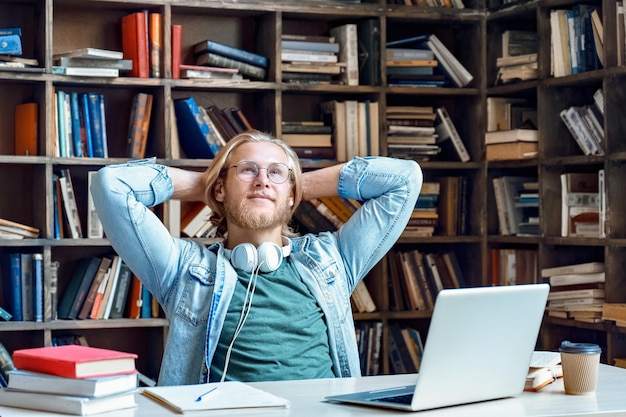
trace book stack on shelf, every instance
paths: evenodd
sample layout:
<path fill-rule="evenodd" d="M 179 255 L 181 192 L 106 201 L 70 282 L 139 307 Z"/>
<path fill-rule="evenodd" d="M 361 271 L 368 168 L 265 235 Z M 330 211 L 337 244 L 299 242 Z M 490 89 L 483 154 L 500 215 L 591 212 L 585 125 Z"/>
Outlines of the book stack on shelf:
<path fill-rule="evenodd" d="M 538 50 L 538 36 L 535 31 L 517 30 L 505 30 L 502 34 L 502 54 L 496 61 L 496 65 L 498 69 L 496 84 L 535 79 L 538 77 L 537 50 Z"/>
<path fill-rule="evenodd" d="M 585 173 L 564 173 L 560 175 L 561 185 L 561 237 L 575 236 L 584 237 L 602 237 L 604 233 L 604 219 L 606 215 L 603 202 L 605 198 L 604 169 L 597 172 Z"/>
<path fill-rule="evenodd" d="M 356 336 L 360 359 L 361 369 L 362 376 L 374 376 L 380 374 L 381 364 L 381 360 L 380 356 L 381 350 L 383 326 L 381 322 L 360 321 L 356 325 Z"/>
<path fill-rule="evenodd" d="M 602 319 L 608 321 L 613 321 L 616 326 L 622 327 L 626 327 L 626 303 L 604 303 L 602 309 Z M 622 357 L 621 361 L 622 363 L 621 367 L 625 367 L 626 363 Z"/>
<path fill-rule="evenodd" d="M 180 221 L 180 230 L 184 236 L 195 238 L 215 238 L 217 234 L 217 227 L 209 220 L 212 212 L 208 206 L 201 202 L 198 202 L 190 207 L 183 217 L 179 217 Z"/>
<path fill-rule="evenodd" d="M 312 159 L 325 159 L 336 160 L 335 147 L 332 140 L 332 126 L 326 125 L 323 121 L 304 120 L 300 121 L 281 121 L 282 133 L 282 140 L 289 144 L 296 153 L 299 158 Z"/>
<path fill-rule="evenodd" d="M 432 51 L 437 62 L 437 69 L 436 74 L 441 74 L 445 75 L 447 80 L 450 85 L 458 87 L 465 87 L 473 80 L 473 76 L 454 55 L 441 41 L 435 34 L 429 34 L 387 42 L 386 48 L 407 48 L 424 49 Z"/>
<path fill-rule="evenodd" d="M 238 69 L 232 68 L 196 65 L 180 64 L 178 67 L 180 72 L 179 77 L 185 79 L 203 80 L 213 82 L 228 82 L 239 81 L 244 82 L 249 80 L 243 78 Z"/>
<path fill-rule="evenodd" d="M 134 396 L 138 380 L 135 365 L 136 355 L 131 353 L 77 345 L 23 349 L 14 351 L 12 359 L 16 369 L 9 372 L 8 389 L 0 389 L 0 404 L 6 406 L 83 416 L 136 407 Z"/>
<path fill-rule="evenodd" d="M 108 158 L 107 124 L 104 101 L 104 95 L 94 92 L 82 93 L 57 90 L 55 103 L 56 125 L 56 133 L 53 148 L 54 157 L 87 157 Z"/>
<path fill-rule="evenodd" d="M 605 299 L 605 266 L 603 262 L 589 262 L 585 263 L 574 264 L 557 267 L 545 268 L 541 270 L 542 278 L 547 279 L 551 287 L 546 308 L 549 316 L 554 317 L 565 318 L 592 323 L 602 321 L 603 306 Z"/>
<path fill-rule="evenodd" d="M 604 155 L 603 144 L 605 138 L 604 129 L 604 108 L 602 102 L 602 88 L 595 90 L 593 99 L 589 104 L 580 106 L 571 106 L 561 111 L 560 116 L 564 123 L 582 151 L 586 155 Z"/>
<path fill-rule="evenodd" d="M 133 70 L 133 62 L 128 59 L 124 59 L 123 51 L 108 50 L 90 47 L 65 51 L 53 55 L 53 64 L 52 73 L 56 74 L 74 76 L 99 77 L 118 77 L 121 72 L 127 72 Z"/>
<path fill-rule="evenodd" d="M 418 200 L 403 234 L 403 236 L 420 237 L 428 237 L 432 236 L 438 226 L 439 212 L 439 206 L 440 182 L 423 182 Z"/>
<path fill-rule="evenodd" d="M 386 48 L 386 73 L 389 86 L 411 86 L 434 87 L 443 87 L 446 83 L 446 77 L 442 74 L 435 74 L 435 70 L 438 66 L 439 62 L 435 57 L 434 52 L 428 49 L 406 48 L 398 48 Z"/>
<path fill-rule="evenodd" d="M 304 229 L 303 232 L 319 233 L 325 231 L 334 231 L 349 219 L 356 210 L 360 207 L 360 203 L 354 200 L 337 197 L 324 197 L 308 201 L 302 201 L 296 210 L 294 215 L 297 225 L 296 229 Z"/>
<path fill-rule="evenodd" d="M 38 238 L 40 233 L 39 229 L 35 227 L 6 219 L 0 218 L 0 239 L 13 239 Z"/>
<path fill-rule="evenodd" d="M 440 146 L 437 142 L 438 135 L 435 131 L 435 123 L 436 115 L 433 106 L 390 106 L 386 106 L 387 139 L 388 155 L 393 157 L 414 159 L 419 160 L 428 160 L 439 154 L 441 150 Z"/>
<path fill-rule="evenodd" d="M 44 314 L 43 253 L 17 252 L 0 254 L 0 275 L 2 279 L 2 285 L 3 297 L 2 304 L 4 311 L 3 320 L 44 322 Z"/>
<path fill-rule="evenodd" d="M 39 64 L 38 60 L 33 58 L 22 57 L 23 52 L 22 43 L 22 28 L 18 27 L 10 27 L 8 28 L 0 27 L 0 70 L 25 71 L 32 70 L 44 71 L 40 68 L 36 68 Z"/>
<path fill-rule="evenodd" d="M 555 77 L 559 77 L 603 68 L 603 30 L 599 11 L 594 5 L 576 4 L 570 9 L 555 9 L 550 11 L 550 19 L 552 58 L 551 74 Z M 617 52 L 619 61 L 619 50 L 624 51 L 624 18 L 618 24 Z M 619 27 L 622 27 L 621 39 L 619 33 Z"/>
<path fill-rule="evenodd" d="M 536 282 L 537 272 L 537 251 L 533 249 L 493 248 L 492 248 L 490 250 L 490 273 L 491 283 L 493 286 L 504 285 L 528 284 Z"/>
<path fill-rule="evenodd" d="M 264 80 L 267 75 L 267 69 L 269 66 L 269 61 L 268 57 L 243 49 L 217 42 L 213 40 L 208 39 L 197 43 L 193 46 L 193 53 L 196 59 L 195 65 L 214 67 L 237 69 L 242 76 L 255 80 Z"/>
<path fill-rule="evenodd" d="M 537 129 L 537 113 L 536 106 L 524 99 L 505 97 L 487 97 L 487 131 L 485 135 L 486 157 L 487 161 L 533 158 L 537 156 L 538 149 L 539 133 Z"/>
<path fill-rule="evenodd" d="M 539 199 L 537 177 L 513 176 L 503 176 L 492 179 L 500 234 L 505 236 L 508 235 L 539 235 Z"/>
<path fill-rule="evenodd" d="M 341 49 L 334 36 L 314 36 L 282 34 L 281 41 L 282 80 L 291 83 L 330 83 L 337 80 L 339 75 L 345 70 L 346 62 L 338 62 L 338 54 Z"/>

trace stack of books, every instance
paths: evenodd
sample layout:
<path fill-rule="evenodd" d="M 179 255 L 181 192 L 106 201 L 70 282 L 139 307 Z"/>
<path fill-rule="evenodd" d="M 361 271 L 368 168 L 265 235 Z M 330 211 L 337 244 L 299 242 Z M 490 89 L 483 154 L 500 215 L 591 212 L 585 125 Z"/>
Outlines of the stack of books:
<path fill-rule="evenodd" d="M 96 48 L 80 48 L 82 49 L 69 50 L 53 55 L 53 61 L 54 65 L 52 69 L 53 74 L 76 76 L 109 77 L 118 77 L 121 71 L 131 71 L 133 68 L 133 61 L 124 58 L 122 51 L 109 50 Z"/>
<path fill-rule="evenodd" d="M 418 200 L 403 234 L 404 236 L 419 237 L 428 237 L 432 236 L 438 225 L 439 213 L 438 213 L 440 186 L 440 182 L 424 182 L 422 186 Z"/>
<path fill-rule="evenodd" d="M 0 218 L 0 239 L 15 239 L 34 238 L 38 238 L 40 233 L 39 229 L 31 226 L 12 221 L 6 219 Z"/>
<path fill-rule="evenodd" d="M 332 126 L 326 124 L 322 121 L 302 120 L 304 121 L 282 121 L 282 139 L 291 146 L 299 158 L 312 159 L 326 159 L 335 160 L 335 149 L 332 140 Z"/>
<path fill-rule="evenodd" d="M 387 48 L 386 53 L 386 72 L 389 86 L 411 86 L 434 87 L 441 87 L 445 85 L 446 81 L 446 77 L 442 74 L 435 74 L 435 70 L 440 62 L 436 59 L 433 51 L 427 49 L 407 48 Z"/>
<path fill-rule="evenodd" d="M 246 50 L 207 39 L 194 45 L 193 52 L 196 57 L 196 65 L 237 69 L 242 76 L 257 80 L 263 80 L 266 78 L 269 61 L 268 57 Z"/>
<path fill-rule="evenodd" d="M 386 112 L 388 143 L 388 152 L 389 156 L 422 160 L 428 160 L 440 153 L 441 149 L 437 142 L 437 135 L 435 131 L 435 123 L 436 115 L 433 106 L 387 106 Z"/>
<path fill-rule="evenodd" d="M 602 321 L 603 306 L 605 299 L 605 266 L 603 262 L 589 262 L 578 264 L 574 264 L 550 268 L 541 269 L 541 276 L 549 281 L 551 287 L 546 308 L 549 316 L 554 317 L 573 319 L 579 321 L 594 323 Z"/>
<path fill-rule="evenodd" d="M 13 362 L 16 370 L 9 371 L 8 387 L 0 390 L 0 405 L 75 415 L 89 415 L 136 407 L 134 396 L 138 381 L 135 365 L 136 354 L 78 345 L 66 345 L 64 346 L 36 348 L 17 350 L 13 352 Z"/>
<path fill-rule="evenodd" d="M 27 58 L 21 56 L 23 52 L 22 45 L 22 29 L 19 27 L 12 27 L 10 28 L 0 28 L 0 69 L 5 70 L 22 70 L 25 68 L 36 67 L 40 64 L 37 59 Z"/>
<path fill-rule="evenodd" d="M 340 44 L 336 40 L 334 36 L 319 36 L 295 35 L 283 34 L 281 38 L 281 43 L 282 79 L 290 83 L 330 83 L 340 74 L 345 70 L 345 63 L 338 62 L 338 54 L 340 50 Z"/>
<path fill-rule="evenodd" d="M 537 50 L 538 42 L 538 35 L 535 31 L 515 30 L 506 30 L 501 34 L 502 44 L 502 56 L 497 59 L 496 64 L 498 71 L 496 84 L 501 84 L 538 78 Z"/>
<path fill-rule="evenodd" d="M 593 96 L 593 101 L 586 105 L 578 106 L 571 106 L 561 111 L 560 116 L 578 145 L 585 155 L 604 155 L 602 144 L 604 140 L 604 107 L 602 97 L 602 89 L 597 89 Z"/>

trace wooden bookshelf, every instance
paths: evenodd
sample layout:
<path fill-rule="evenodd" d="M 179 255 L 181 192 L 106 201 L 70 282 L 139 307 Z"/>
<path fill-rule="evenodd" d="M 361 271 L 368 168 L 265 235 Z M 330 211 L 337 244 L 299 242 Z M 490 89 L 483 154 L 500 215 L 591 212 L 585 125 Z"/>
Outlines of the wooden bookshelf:
<path fill-rule="evenodd" d="M 559 234 L 558 174 L 566 170 L 606 168 L 610 213 L 620 213 L 626 204 L 620 193 L 625 146 L 618 139 L 625 129 L 618 114 L 625 101 L 622 85 L 626 74 L 613 57 L 616 44 L 607 42 L 604 50 L 611 64 L 602 70 L 555 79 L 549 76 L 550 58 L 549 10 L 554 7 L 566 7 L 577 2 L 551 0 L 524 2 L 487 9 L 487 0 L 465 0 L 465 9 L 424 8 L 390 4 L 383 0 L 364 0 L 360 3 L 324 2 L 212 2 L 161 0 L 147 2 L 95 0 L 31 0 L 19 2 L 0 2 L 0 27 L 22 27 L 24 56 L 40 60 L 39 71 L 0 71 L 0 91 L 4 92 L 0 122 L 0 192 L 5 196 L 0 203 L 0 216 L 42 229 L 40 239 L 0 240 L 0 252 L 43 252 L 44 276 L 49 286 L 52 262 L 60 261 L 58 293 L 62 295 L 74 264 L 81 256 L 113 254 L 107 239 L 54 239 L 52 188 L 52 174 L 65 167 L 72 171 L 84 228 L 86 224 L 86 173 L 107 164 L 125 162 L 126 134 L 132 99 L 139 91 L 154 95 L 147 153 L 166 165 L 201 170 L 211 161 L 173 156 L 171 101 L 192 95 L 201 106 L 239 107 L 255 127 L 280 136 L 282 120 L 319 119 L 319 103 L 330 100 L 367 100 L 379 102 L 379 119 L 383 122 L 386 106 L 446 106 L 471 157 L 469 163 L 440 159 L 421 162 L 426 182 L 449 175 L 468 177 L 467 232 L 461 236 L 401 237 L 395 248 L 439 252 L 455 250 L 469 286 L 490 285 L 489 254 L 492 248 L 538 249 L 538 268 L 580 259 L 603 260 L 607 263 L 607 288 L 614 302 L 626 300 L 621 273 L 625 266 L 626 226 L 620 215 L 609 218 L 607 239 L 560 238 Z M 365 86 L 288 84 L 281 79 L 280 40 L 281 33 L 324 35 L 333 27 L 370 18 L 379 19 L 382 45 L 390 41 L 434 32 L 474 77 L 465 88 L 426 88 L 386 86 L 384 58 L 380 63 L 383 75 L 382 86 Z M 85 46 L 121 50 L 121 17 L 141 9 L 163 14 L 162 78 L 93 78 L 52 75 L 52 54 Z M 165 319 L 57 321 L 48 316 L 44 322 L 0 322 L 0 340 L 9 350 L 50 344 L 55 336 L 69 333 L 85 335 L 92 345 L 130 350 L 139 354 L 139 370 L 156 378 L 168 326 Z M 109 158 L 61 158 L 53 156 L 55 90 L 59 89 L 83 93 L 95 91 L 105 96 Z M 487 96 L 525 97 L 536 101 L 539 110 L 540 150 L 537 160 L 489 163 L 484 160 L 485 104 Z M 182 25 L 182 63 L 193 64 L 192 45 L 208 38 L 268 56 L 271 60 L 266 80 L 215 84 L 198 80 L 172 79 L 171 25 Z M 499 236 L 491 178 L 504 175 L 538 175 L 541 186 L 542 218 L 540 237 Z M 598 87 L 603 86 L 608 107 L 606 122 L 608 153 L 601 157 L 587 157 L 581 154 L 558 117 L 557 108 L 582 102 Z M 535 28 L 540 35 L 539 67 L 541 76 L 537 80 L 493 87 L 501 31 L 510 28 Z M 365 280 L 377 306 L 377 312 L 355 314 L 355 320 L 380 321 L 383 325 L 380 372 L 389 374 L 388 325 L 395 323 L 413 326 L 426 333 L 430 311 L 390 311 L 389 260 L 384 259 Z M 602 342 L 607 360 L 626 355 L 623 332 L 611 325 L 581 325 L 562 320 L 548 320 L 540 342 L 547 348 L 555 348 L 564 336 Z M 39 156 L 14 156 L 12 112 L 16 104 L 31 100 L 39 104 Z M 602 0 L 604 22 L 615 22 L 610 0 Z M 380 123 L 380 154 L 387 154 L 386 128 Z M 304 169 L 316 169 L 329 163 L 303 160 Z M 605 24 L 605 37 L 611 37 L 616 28 Z M 44 299 L 50 304 L 49 287 Z"/>

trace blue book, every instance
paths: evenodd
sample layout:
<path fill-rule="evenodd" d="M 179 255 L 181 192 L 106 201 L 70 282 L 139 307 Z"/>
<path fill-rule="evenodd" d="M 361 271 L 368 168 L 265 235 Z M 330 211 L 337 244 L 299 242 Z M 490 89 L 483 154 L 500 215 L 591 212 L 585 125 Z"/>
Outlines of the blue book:
<path fill-rule="evenodd" d="M 174 105 L 180 142 L 188 158 L 212 159 L 215 155 L 214 151 L 215 147 L 211 138 L 211 130 L 194 98 L 190 97 L 183 99 L 178 99 L 174 101 Z"/>
<path fill-rule="evenodd" d="M 249 64 L 266 68 L 269 66 L 269 61 L 267 57 L 248 51 L 209 40 L 205 40 L 194 45 L 194 55 L 200 55 L 204 53 L 209 52 Z"/>
<path fill-rule="evenodd" d="M 60 157 L 68 157 L 69 155 L 66 144 L 66 126 L 65 117 L 66 115 L 64 110 L 65 108 L 65 98 L 66 92 L 59 90 L 56 92 L 57 114 L 58 148 Z"/>
<path fill-rule="evenodd" d="M 89 114 L 89 97 L 86 93 L 82 95 L 82 102 L 81 111 L 82 117 L 84 121 L 84 125 L 86 140 L 86 152 L 88 157 L 94 157 L 93 144 L 92 134 L 91 127 L 91 122 Z"/>
<path fill-rule="evenodd" d="M 70 92 L 70 107 L 72 130 L 72 134 L 74 154 L 73 156 L 78 157 L 83 157 L 81 134 L 80 114 L 79 97 L 77 92 Z"/>
<path fill-rule="evenodd" d="M 21 28 L 0 28 L 0 36 L 13 35 L 21 36 L 22 35 L 22 31 Z"/>
<path fill-rule="evenodd" d="M 416 47 L 416 49 L 429 49 L 427 48 L 419 47 L 429 39 L 431 35 L 427 34 L 425 35 L 421 35 L 413 37 L 405 38 L 399 40 L 387 42 L 385 47 L 390 48 L 407 47 L 411 46 L 412 47 Z"/>
<path fill-rule="evenodd" d="M 40 253 L 34 253 L 32 256 L 32 271 L 33 293 L 33 320 L 36 322 L 44 322 L 44 305 L 43 260 L 43 255 Z"/>
<path fill-rule="evenodd" d="M 140 313 L 140 318 L 151 318 L 151 299 L 152 297 L 150 293 L 146 287 L 142 285 L 142 287 L 141 292 L 142 290 L 141 297 L 142 301 Z"/>
<path fill-rule="evenodd" d="M 18 35 L 0 35 L 0 54 L 7 55 L 18 55 L 18 56 L 22 54 L 22 48 L 21 37 Z"/>
<path fill-rule="evenodd" d="M 100 158 L 106 158 L 105 145 L 105 128 L 102 122 L 101 94 L 96 93 L 87 93 L 88 109 L 88 119 L 90 120 L 93 157 Z"/>
<path fill-rule="evenodd" d="M 23 321 L 22 304 L 21 260 L 21 253 L 6 253 L 8 254 L 3 254 L 0 260 L 0 267 L 3 285 L 5 304 L 9 313 L 13 316 L 13 321 Z"/>

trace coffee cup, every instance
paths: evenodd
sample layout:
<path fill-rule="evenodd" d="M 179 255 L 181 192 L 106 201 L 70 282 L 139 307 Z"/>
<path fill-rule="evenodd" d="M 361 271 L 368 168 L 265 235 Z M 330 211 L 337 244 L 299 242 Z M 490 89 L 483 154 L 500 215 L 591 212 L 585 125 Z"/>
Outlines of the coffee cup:
<path fill-rule="evenodd" d="M 566 394 L 577 395 L 586 395 L 595 393 L 597 385 L 601 348 L 597 344 L 587 343 L 575 343 L 568 341 L 563 341 L 559 349 L 563 373 L 563 380 Z"/>

